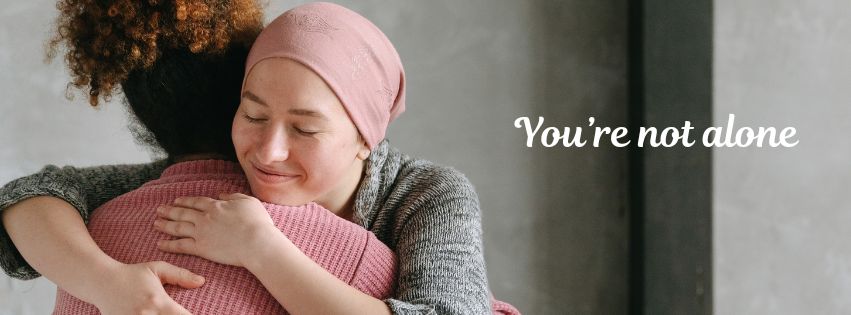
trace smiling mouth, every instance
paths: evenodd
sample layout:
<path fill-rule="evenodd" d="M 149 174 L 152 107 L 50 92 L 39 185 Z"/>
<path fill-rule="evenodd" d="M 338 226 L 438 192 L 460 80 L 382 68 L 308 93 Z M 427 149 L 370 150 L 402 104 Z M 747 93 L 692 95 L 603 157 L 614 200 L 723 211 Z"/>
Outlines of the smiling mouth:
<path fill-rule="evenodd" d="M 256 172 L 258 178 L 262 181 L 273 184 L 282 183 L 290 181 L 298 177 L 298 175 L 291 175 L 283 174 L 271 173 L 252 165 Z"/>

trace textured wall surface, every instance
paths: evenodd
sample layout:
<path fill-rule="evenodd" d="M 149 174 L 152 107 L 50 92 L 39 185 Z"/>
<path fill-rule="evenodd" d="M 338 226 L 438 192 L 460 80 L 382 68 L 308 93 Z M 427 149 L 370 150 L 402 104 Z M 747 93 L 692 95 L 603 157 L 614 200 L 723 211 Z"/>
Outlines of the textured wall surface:
<path fill-rule="evenodd" d="M 44 64 L 45 53 L 44 44 L 51 31 L 51 24 L 56 12 L 52 1 L 2 1 L 0 8 L 0 114 L 0 182 L 4 183 L 15 178 L 38 170 L 46 164 L 92 165 L 121 162 L 144 162 L 150 160 L 146 151 L 136 146 L 126 127 L 126 114 L 120 102 L 114 102 L 97 110 L 90 109 L 85 99 L 78 94 L 72 103 L 65 98 L 65 87 L 69 79 L 61 57 L 50 64 Z M 44 279 L 23 282 L 12 279 L 0 273 L 0 315 L 23 314 L 49 314 L 54 307 L 55 285 Z"/>
<path fill-rule="evenodd" d="M 794 0 L 762 1 L 717 0 L 715 4 L 715 98 L 714 114 L 716 123 L 726 121 L 728 112 L 736 114 L 736 123 L 742 126 L 795 126 L 801 143 L 790 149 L 716 149 L 714 153 L 714 223 L 715 309 L 718 314 L 849 314 L 851 310 L 851 231 L 851 202 L 848 197 L 851 185 L 851 143 L 847 138 L 851 131 L 851 22 L 851 2 L 842 0 L 798 1 Z"/>
<path fill-rule="evenodd" d="M 513 127 L 515 117 L 544 115 L 549 126 L 574 126 L 586 123 L 587 116 L 595 116 L 599 124 L 624 125 L 626 118 L 626 1 L 393 1 L 339 1 L 371 19 L 386 32 L 401 53 L 409 80 L 408 111 L 390 128 L 390 142 L 411 154 L 454 166 L 469 176 L 479 192 L 483 210 L 485 243 L 491 288 L 496 296 L 510 302 L 527 314 L 623 314 L 626 310 L 626 266 L 625 151 L 611 148 L 587 149 L 526 149 L 524 132 Z M 2 1 L 0 15 L 0 88 L 4 97 L 0 105 L 0 182 L 38 170 L 45 163 L 84 165 L 149 161 L 147 150 L 135 146 L 126 128 L 123 107 L 117 100 L 96 111 L 87 107 L 80 96 L 72 103 L 64 99 L 67 75 L 60 59 L 49 65 L 42 64 L 43 48 L 55 11 L 52 1 Z M 0 314 L 45 314 L 53 308 L 53 286 L 43 279 L 24 283 L 0 275 Z M 268 19 L 299 2 L 274 0 L 267 10 Z"/>

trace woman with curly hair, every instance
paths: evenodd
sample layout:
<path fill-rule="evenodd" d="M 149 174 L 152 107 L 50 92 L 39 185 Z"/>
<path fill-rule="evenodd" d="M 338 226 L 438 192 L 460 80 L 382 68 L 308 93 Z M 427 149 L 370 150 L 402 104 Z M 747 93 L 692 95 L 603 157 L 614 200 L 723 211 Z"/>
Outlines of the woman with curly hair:
<path fill-rule="evenodd" d="M 61 201 L 47 197 L 31 198 L 3 212 L 9 233 L 21 246 L 21 254 L 38 270 L 59 286 L 54 314 L 79 314 L 176 313 L 281 314 L 287 312 L 263 284 L 246 269 L 227 266 L 196 256 L 170 254 L 157 249 L 157 241 L 170 239 L 153 228 L 157 207 L 184 195 L 217 197 L 224 193 L 249 193 L 249 186 L 235 159 L 229 130 L 240 99 L 239 90 L 248 48 L 261 30 L 262 13 L 256 1 L 90 1 L 66 0 L 59 3 L 58 32 L 50 43 L 52 55 L 60 45 L 68 48 L 66 59 L 74 78 L 73 85 L 88 91 L 90 103 L 94 106 L 120 88 L 140 126 L 138 136 L 165 152 L 169 159 L 143 167 L 125 166 L 79 170 L 81 174 L 92 170 L 106 176 L 101 181 L 80 183 L 95 190 L 86 193 L 85 204 L 74 204 L 78 209 L 97 208 L 90 217 L 83 211 L 90 237 L 75 210 L 51 206 Z M 390 298 L 395 280 L 396 266 L 393 252 L 368 231 L 315 204 L 290 207 L 257 203 L 267 212 L 277 233 L 286 233 L 295 247 L 317 267 L 346 285 L 375 298 Z M 3 229 L 2 266 L 11 276 L 27 279 L 39 275 L 13 252 Z M 55 187 L 56 196 L 73 201 L 74 190 Z M 36 229 L 28 227 L 25 220 L 35 219 L 47 221 Z M 141 170 L 150 181 L 135 179 L 134 170 Z M 26 210 L 19 207 L 41 203 L 40 208 Z M 23 188 L 22 197 L 37 195 Z M 61 174 L 66 177 L 74 174 L 70 168 Z M 142 187 L 117 196 L 143 183 Z"/>
<path fill-rule="evenodd" d="M 364 294 L 310 260 L 288 233 L 281 233 L 262 204 L 245 195 L 184 197 L 158 209 L 154 228 L 175 238 L 159 242 L 157 247 L 165 252 L 195 256 L 249 270 L 288 311 L 299 314 L 432 314 L 488 314 L 494 311 L 516 313 L 510 305 L 492 300 L 488 289 L 482 247 L 479 202 L 471 184 L 459 171 L 407 156 L 390 147 L 384 137 L 388 124 L 404 110 L 404 72 L 397 52 L 383 33 L 369 21 L 351 10 L 329 3 L 313 3 L 294 8 L 272 22 L 253 45 L 247 61 L 239 108 L 233 120 L 232 135 L 236 157 L 253 194 L 264 200 L 286 205 L 315 204 L 372 232 L 398 256 L 399 272 L 394 297 L 384 299 Z M 89 208 L 156 177 L 163 169 L 157 163 L 137 166 L 47 169 L 38 174 L 17 180 L 0 190 L 0 206 L 6 214 L 28 204 L 27 195 L 55 195 L 74 205 L 86 218 Z M 13 225 L 4 219 L 7 229 L 12 232 Z M 69 207 L 60 202 L 49 207 Z M 123 181 L 112 181 L 119 173 Z"/>

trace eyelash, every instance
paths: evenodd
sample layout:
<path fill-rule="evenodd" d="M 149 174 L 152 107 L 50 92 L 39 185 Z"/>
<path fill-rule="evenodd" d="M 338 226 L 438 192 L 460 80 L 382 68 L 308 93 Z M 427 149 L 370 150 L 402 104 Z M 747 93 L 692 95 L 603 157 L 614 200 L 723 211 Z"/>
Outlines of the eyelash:
<path fill-rule="evenodd" d="M 249 123 L 254 124 L 259 123 L 263 121 L 265 121 L 265 119 L 261 119 L 252 117 L 247 115 L 248 114 L 243 114 L 243 116 Z"/>
<path fill-rule="evenodd" d="M 246 115 L 248 114 L 243 114 L 243 116 L 249 123 L 253 124 L 257 124 L 265 121 L 267 119 L 256 118 Z M 299 134 L 307 136 L 313 136 L 317 134 L 318 134 L 318 132 L 310 131 L 306 131 L 296 127 L 293 127 Z"/>
<path fill-rule="evenodd" d="M 312 136 L 318 133 L 319 132 L 315 132 L 305 131 L 301 129 L 297 128 L 294 127 L 295 130 L 300 134 L 307 136 Z"/>
<path fill-rule="evenodd" d="M 242 114 L 242 118 L 243 117 L 247 120 L 249 124 L 258 124 L 262 122 L 266 121 L 266 119 L 260 118 L 256 118 L 252 117 L 247 114 Z M 301 135 L 306 136 L 314 136 L 320 132 L 312 131 L 308 131 L 302 130 L 296 127 L 292 128 Z"/>

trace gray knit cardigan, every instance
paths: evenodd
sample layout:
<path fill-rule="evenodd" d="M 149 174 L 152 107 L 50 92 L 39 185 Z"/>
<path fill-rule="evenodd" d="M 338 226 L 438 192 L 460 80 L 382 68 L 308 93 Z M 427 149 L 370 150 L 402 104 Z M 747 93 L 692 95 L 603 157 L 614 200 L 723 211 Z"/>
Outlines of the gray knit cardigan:
<path fill-rule="evenodd" d="M 399 274 L 396 293 L 393 299 L 384 300 L 395 314 L 491 314 L 491 308 L 483 251 L 481 217 L 478 199 L 473 187 L 464 175 L 456 170 L 402 154 L 383 140 L 373 151 L 366 163 L 365 174 L 356 194 L 353 221 L 372 232 L 399 256 Z M 73 205 L 87 223 L 91 211 L 111 199 L 139 187 L 144 183 L 157 178 L 167 165 L 164 160 L 147 164 L 104 166 L 83 168 L 47 166 L 38 173 L 15 180 L 0 188 L 0 211 L 17 202 L 30 197 L 48 195 L 63 199 Z M 21 256 L 10 240 L 7 232 L 0 223 L 0 265 L 9 276 L 20 279 L 32 279 L 40 276 Z"/>

